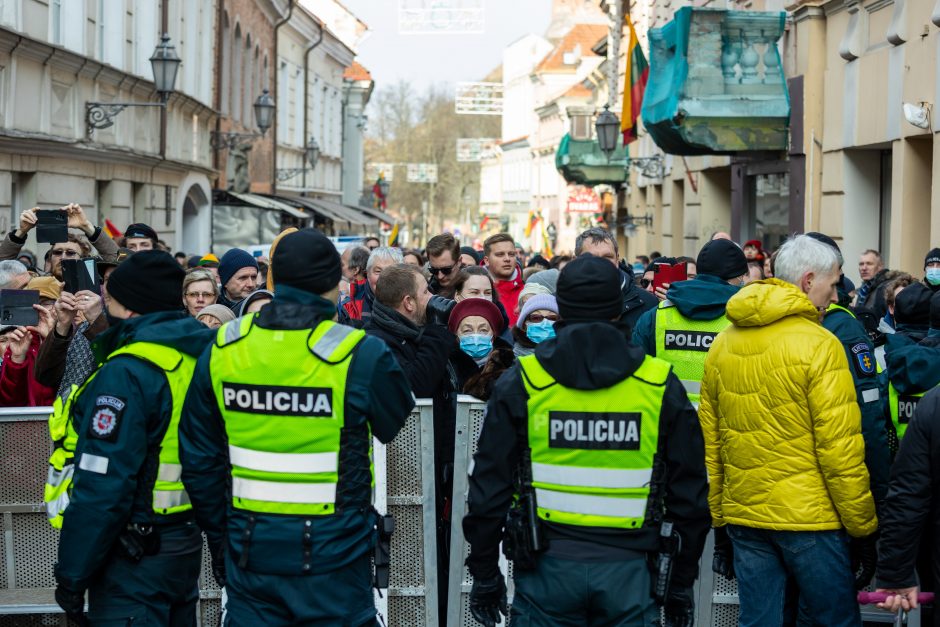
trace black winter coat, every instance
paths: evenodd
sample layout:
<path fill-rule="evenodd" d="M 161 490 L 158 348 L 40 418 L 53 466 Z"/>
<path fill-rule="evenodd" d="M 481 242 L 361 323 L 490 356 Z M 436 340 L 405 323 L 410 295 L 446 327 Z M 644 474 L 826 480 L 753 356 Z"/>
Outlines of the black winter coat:
<path fill-rule="evenodd" d="M 907 429 L 893 466 L 885 510 L 881 523 L 877 579 L 878 587 L 892 589 L 910 587 L 916 585 L 915 566 L 919 572 L 923 590 L 936 592 L 936 585 L 940 578 L 940 389 L 934 389 L 922 398 Z M 940 625 L 940 613 L 934 609 L 934 627 Z"/>

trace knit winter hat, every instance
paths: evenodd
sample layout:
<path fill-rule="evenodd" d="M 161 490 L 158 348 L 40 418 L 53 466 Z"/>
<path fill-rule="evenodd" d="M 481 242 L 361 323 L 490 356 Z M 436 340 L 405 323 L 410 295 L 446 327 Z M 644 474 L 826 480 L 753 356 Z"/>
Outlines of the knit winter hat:
<path fill-rule="evenodd" d="M 476 265 L 479 265 L 482 260 L 482 254 L 475 249 L 469 246 L 464 246 L 460 248 L 460 252 L 462 255 L 465 254 L 472 257 L 476 260 Z"/>
<path fill-rule="evenodd" d="M 932 248 L 927 254 L 925 258 L 924 266 L 925 270 L 928 264 L 932 263 L 940 263 L 940 248 Z"/>
<path fill-rule="evenodd" d="M 559 308 L 556 297 L 551 295 L 538 295 L 527 300 L 520 312 L 516 325 L 518 328 L 522 329 L 529 315 L 533 312 L 539 310 L 548 310 L 558 314 Z"/>
<path fill-rule="evenodd" d="M 220 260 L 218 269 L 221 286 L 224 288 L 227 284 L 237 272 L 244 268 L 254 268 L 256 271 L 259 268 L 257 262 L 253 256 L 247 252 L 238 248 L 234 248 L 227 251 Z"/>
<path fill-rule="evenodd" d="M 218 319 L 223 324 L 228 322 L 234 320 L 236 316 L 232 310 L 224 305 L 216 303 L 205 307 L 195 316 L 198 321 L 203 315 L 210 315 Z"/>
<path fill-rule="evenodd" d="M 585 254 L 565 265 L 559 276 L 556 296 L 559 314 L 565 321 L 607 321 L 618 319 L 623 310 L 623 299 L 621 290 L 622 276 L 620 271 L 606 259 Z"/>
<path fill-rule="evenodd" d="M 110 296 L 132 312 L 143 314 L 165 311 L 173 311 L 182 309 L 182 284 L 186 273 L 168 252 L 155 251 L 141 251 L 127 257 L 109 276 L 106 288 Z"/>
<path fill-rule="evenodd" d="M 550 289 L 544 285 L 537 283 L 527 282 L 519 294 L 520 299 L 526 296 L 545 295 L 553 295 Z"/>
<path fill-rule="evenodd" d="M 153 240 L 155 244 L 158 238 L 158 236 L 154 229 L 148 225 L 141 223 L 135 223 L 128 226 L 124 234 L 125 238 L 145 238 Z"/>
<path fill-rule="evenodd" d="M 698 274 L 712 275 L 724 280 L 736 278 L 748 273 L 747 260 L 742 249 L 732 241 L 720 239 L 707 242 L 700 251 L 696 260 L 696 266 Z"/>
<path fill-rule="evenodd" d="M 342 265 L 341 258 L 334 244 L 318 230 L 311 228 L 306 228 L 296 232 L 287 234 L 279 241 L 271 259 L 271 271 L 274 285 L 286 285 L 307 291 L 314 294 L 324 294 L 337 287 L 342 277 Z"/>
<path fill-rule="evenodd" d="M 553 268 L 534 273 L 529 278 L 526 282 L 526 285 L 533 284 L 541 284 L 548 288 L 550 294 L 556 294 L 558 279 L 560 272 L 558 269 Z"/>
<path fill-rule="evenodd" d="M 931 315 L 931 299 L 933 292 L 922 283 L 917 282 L 910 285 L 899 292 L 895 299 L 895 321 L 899 324 L 913 325 L 927 327 L 930 321 Z"/>
<path fill-rule="evenodd" d="M 464 319 L 471 316 L 479 316 L 486 319 L 494 333 L 494 337 L 498 336 L 502 333 L 504 326 L 504 320 L 502 314 L 497 306 L 493 302 L 483 298 L 468 298 L 461 301 L 453 308 L 448 319 L 448 328 L 452 333 L 456 333 L 460 323 Z"/>

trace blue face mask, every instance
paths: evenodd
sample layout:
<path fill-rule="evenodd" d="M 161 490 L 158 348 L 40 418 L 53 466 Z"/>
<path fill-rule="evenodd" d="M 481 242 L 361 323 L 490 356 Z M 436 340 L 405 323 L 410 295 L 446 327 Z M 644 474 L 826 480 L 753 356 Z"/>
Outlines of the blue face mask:
<path fill-rule="evenodd" d="M 934 286 L 940 285 L 940 268 L 926 268 L 926 281 Z"/>
<path fill-rule="evenodd" d="M 460 349 L 473 359 L 481 359 L 488 356 L 493 347 L 493 339 L 487 335 L 481 334 L 471 334 L 460 337 Z"/>
<path fill-rule="evenodd" d="M 537 344 L 547 339 L 554 338 L 556 335 L 553 322 L 547 319 L 539 323 L 527 323 L 526 333 L 527 337 L 532 341 Z"/>

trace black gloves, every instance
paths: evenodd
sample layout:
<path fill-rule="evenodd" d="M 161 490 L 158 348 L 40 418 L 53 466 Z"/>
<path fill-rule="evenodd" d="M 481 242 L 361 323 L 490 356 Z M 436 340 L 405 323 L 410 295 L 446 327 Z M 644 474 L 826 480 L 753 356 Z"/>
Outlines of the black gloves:
<path fill-rule="evenodd" d="M 850 548 L 851 565 L 853 574 L 855 574 L 855 589 L 860 590 L 867 586 L 871 581 L 875 573 L 877 562 L 877 544 L 878 534 L 876 533 L 863 538 L 852 538 Z"/>
<path fill-rule="evenodd" d="M 456 301 L 436 295 L 431 297 L 426 307 L 427 324 L 436 324 L 447 328 L 449 315 L 456 305 Z"/>
<path fill-rule="evenodd" d="M 675 587 L 669 591 L 664 608 L 664 627 L 691 627 L 694 623 L 694 602 L 692 588 Z"/>
<path fill-rule="evenodd" d="M 225 587 L 226 583 L 226 572 L 224 547 L 219 547 L 218 550 L 212 551 L 212 574 L 217 584 L 221 587 Z"/>
<path fill-rule="evenodd" d="M 61 607 L 69 619 L 81 627 L 86 627 L 91 625 L 84 613 L 84 593 L 72 591 L 60 585 L 56 588 L 54 596 L 56 603 Z"/>
<path fill-rule="evenodd" d="M 507 598 L 507 590 L 503 576 L 500 572 L 495 578 L 487 579 L 475 579 L 470 593 L 469 608 L 474 619 L 485 627 L 494 627 L 500 619 L 500 614 L 507 617 L 509 613 Z"/>
<path fill-rule="evenodd" d="M 718 527 L 714 529 L 714 551 L 712 567 L 713 572 L 721 575 L 728 579 L 735 579 L 733 560 L 733 547 L 729 536 L 726 527 Z"/>

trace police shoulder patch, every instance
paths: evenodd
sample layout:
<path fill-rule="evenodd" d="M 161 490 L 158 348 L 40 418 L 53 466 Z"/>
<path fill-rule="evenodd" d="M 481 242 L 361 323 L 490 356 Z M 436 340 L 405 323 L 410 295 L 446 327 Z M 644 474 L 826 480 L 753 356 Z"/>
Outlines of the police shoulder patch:
<path fill-rule="evenodd" d="M 103 395 L 97 397 L 93 413 L 90 421 L 88 435 L 93 438 L 112 442 L 116 441 L 122 417 L 126 404 L 124 400 L 114 396 Z"/>
<path fill-rule="evenodd" d="M 876 371 L 875 360 L 870 347 L 867 343 L 861 342 L 851 346 L 850 350 L 854 357 L 853 362 L 856 370 L 860 376 L 870 377 L 874 375 Z"/>

